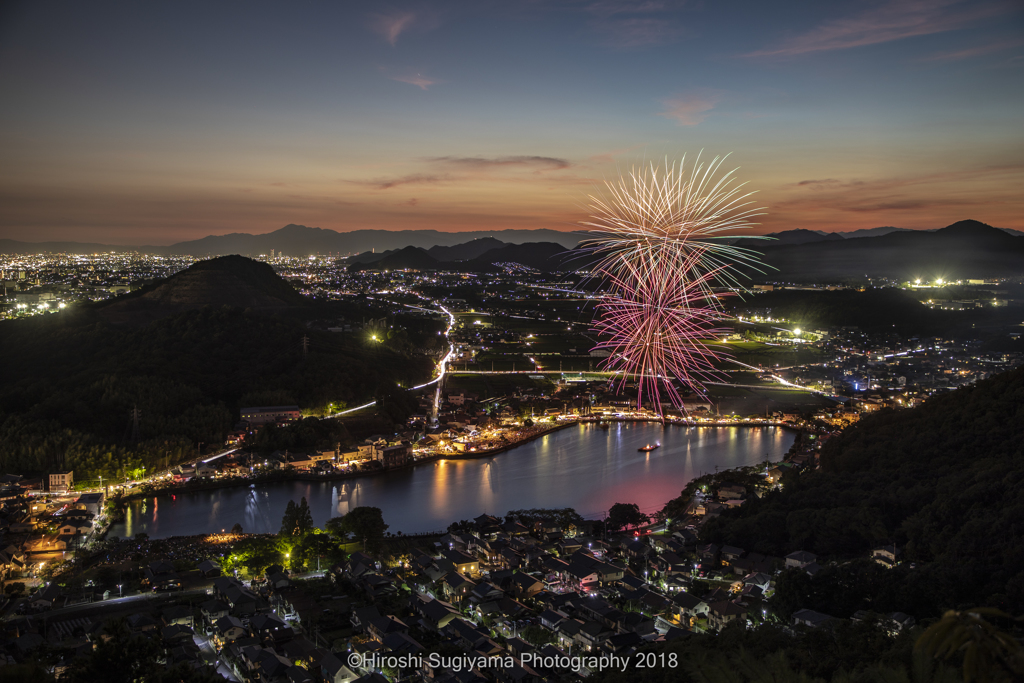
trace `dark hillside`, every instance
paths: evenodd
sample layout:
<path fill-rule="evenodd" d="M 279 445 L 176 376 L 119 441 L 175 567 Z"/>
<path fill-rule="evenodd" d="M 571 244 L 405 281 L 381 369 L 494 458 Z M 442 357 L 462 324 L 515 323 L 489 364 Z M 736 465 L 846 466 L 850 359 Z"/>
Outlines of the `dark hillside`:
<path fill-rule="evenodd" d="M 798 548 L 835 558 L 866 557 L 872 548 L 894 542 L 905 548 L 907 562 L 917 563 L 917 569 L 899 568 L 886 576 L 904 588 L 893 587 L 894 599 L 917 599 L 917 617 L 927 616 L 922 604 L 934 612 L 967 604 L 995 603 L 1018 615 L 1024 608 L 1024 367 L 932 399 L 920 408 L 895 412 L 887 411 L 865 418 L 823 447 L 820 470 L 803 474 L 778 491 L 707 524 L 706 539 L 782 556 Z M 927 581 L 931 587 L 926 596 L 908 586 Z M 910 612 L 910 605 L 892 608 Z"/>
<path fill-rule="evenodd" d="M 835 281 L 844 279 L 882 276 L 908 280 L 918 278 L 932 279 L 939 277 L 947 279 L 1001 277 L 1024 274 L 1024 239 L 977 221 L 961 221 L 935 232 L 917 231 L 895 232 L 879 236 L 848 240 L 820 241 L 805 244 L 776 246 L 767 242 L 753 248 L 764 253 L 763 261 L 775 269 L 756 279 L 796 281 Z"/>
<path fill-rule="evenodd" d="M 159 283 L 98 306 L 99 316 L 108 322 L 142 324 L 175 314 L 208 306 L 229 306 L 263 312 L 279 313 L 307 306 L 307 299 L 276 274 L 270 265 L 239 256 L 225 256 L 199 262 Z"/>
<path fill-rule="evenodd" d="M 158 285 L 101 307 L 86 307 L 51 316 L 0 322 L 0 357 L 4 358 L 3 382 L 0 386 L 0 468 L 10 472 L 41 473 L 60 465 L 76 470 L 76 479 L 121 477 L 129 467 L 162 467 L 194 454 L 198 441 L 216 449 L 237 420 L 241 403 L 297 404 L 303 409 L 317 413 L 333 402 L 336 407 L 371 400 L 378 389 L 428 380 L 433 362 L 411 351 L 415 346 L 402 328 L 383 341 L 370 344 L 360 335 L 343 335 L 308 327 L 305 317 L 315 309 L 267 266 L 234 256 L 199 263 Z M 135 406 L 141 411 L 137 437 L 133 439 L 129 413 Z M 302 338 L 308 338 L 307 352 L 303 353 Z"/>
<path fill-rule="evenodd" d="M 490 250 L 506 246 L 506 243 L 492 237 L 487 237 L 452 246 L 435 246 L 427 250 L 428 254 L 440 261 L 462 261 L 476 258 Z"/>
<path fill-rule="evenodd" d="M 409 246 L 404 248 L 390 252 L 384 257 L 367 262 L 358 262 L 349 267 L 351 271 L 370 270 L 434 270 L 439 268 L 439 262 L 423 249 L 418 247 Z"/>
<path fill-rule="evenodd" d="M 866 331 L 891 331 L 903 334 L 921 335 L 938 334 L 961 324 L 983 318 L 987 311 L 946 311 L 931 309 L 903 290 L 892 288 L 871 288 L 864 291 L 846 289 L 833 291 L 781 290 L 749 295 L 744 299 L 735 298 L 731 303 L 731 310 L 736 313 L 768 312 L 772 317 L 790 320 L 797 323 L 822 327 L 856 326 Z"/>

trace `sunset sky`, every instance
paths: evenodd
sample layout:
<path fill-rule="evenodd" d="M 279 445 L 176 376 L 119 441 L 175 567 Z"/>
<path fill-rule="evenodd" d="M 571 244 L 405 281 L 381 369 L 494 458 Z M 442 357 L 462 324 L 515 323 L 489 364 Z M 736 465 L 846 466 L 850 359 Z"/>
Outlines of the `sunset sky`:
<path fill-rule="evenodd" d="M 0 19 L 0 236 L 28 241 L 69 240 L 158 245 L 229 232 L 266 233 L 291 223 L 348 231 L 365 228 L 463 230 L 526 228 L 572 229 L 586 217 L 587 196 L 636 164 L 731 153 L 728 161 L 767 209 L 760 232 L 794 229 L 848 230 L 886 226 L 935 229 L 968 217 L 1006 228 L 1024 229 L 1024 8 L 1018 0 L 916 0 L 885 2 L 536 1 L 407 3 L 305 2 L 33 2 L 4 4 Z"/>

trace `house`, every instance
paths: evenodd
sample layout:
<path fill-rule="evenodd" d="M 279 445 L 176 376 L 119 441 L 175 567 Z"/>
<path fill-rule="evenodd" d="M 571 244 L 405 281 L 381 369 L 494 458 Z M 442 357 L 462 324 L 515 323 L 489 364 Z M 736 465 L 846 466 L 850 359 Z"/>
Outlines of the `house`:
<path fill-rule="evenodd" d="M 193 618 L 191 610 L 185 606 L 178 605 L 165 608 L 161 612 L 161 619 L 164 625 L 171 625 L 176 624 L 193 626 Z"/>
<path fill-rule="evenodd" d="M 163 642 L 169 645 L 176 645 L 182 642 L 193 643 L 193 638 L 194 634 L 192 629 L 188 626 L 181 624 L 171 624 L 161 629 L 161 638 Z"/>
<path fill-rule="evenodd" d="M 93 527 L 92 522 L 71 522 L 69 521 L 62 525 L 59 530 L 59 535 L 71 537 L 81 535 L 85 535 L 91 532 Z"/>
<path fill-rule="evenodd" d="M 543 590 L 543 583 L 531 576 L 522 572 L 516 572 L 512 578 L 512 593 L 517 599 L 532 598 Z"/>
<path fill-rule="evenodd" d="M 799 551 L 796 551 L 786 556 L 785 561 L 786 568 L 804 568 L 811 564 L 816 563 L 817 557 L 815 554 L 803 550 Z"/>
<path fill-rule="evenodd" d="M 378 642 L 383 643 L 386 637 L 395 633 L 408 633 L 408 626 L 402 621 L 396 617 L 389 615 L 375 618 L 369 622 L 367 631 L 369 636 Z"/>
<path fill-rule="evenodd" d="M 808 609 L 801 609 L 793 613 L 793 621 L 795 625 L 801 625 L 813 628 L 817 628 L 827 625 L 831 622 L 835 621 L 834 617 Z"/>
<path fill-rule="evenodd" d="M 679 620 L 692 625 L 698 618 L 707 616 L 709 611 L 709 606 L 707 602 L 693 594 L 681 591 L 672 596 L 671 601 L 674 607 L 674 611 Z"/>
<path fill-rule="evenodd" d="M 150 586 L 155 590 L 175 589 L 180 588 L 181 584 L 179 577 L 172 564 L 165 560 L 158 560 L 150 563 L 148 567 L 144 570 L 144 577 Z"/>
<path fill-rule="evenodd" d="M 729 566 L 734 562 L 742 557 L 745 551 L 739 548 L 727 545 L 723 545 L 720 552 L 721 564 L 724 566 Z"/>
<path fill-rule="evenodd" d="M 100 492 L 98 493 L 86 493 L 81 495 L 78 499 L 75 504 L 78 509 L 84 510 L 90 513 L 94 516 L 98 516 L 102 510 L 104 498 L 104 494 Z"/>
<path fill-rule="evenodd" d="M 892 567 L 898 564 L 902 551 L 894 543 L 883 547 L 872 550 L 872 559 L 884 566 Z"/>
<path fill-rule="evenodd" d="M 221 574 L 221 569 L 220 565 L 212 560 L 204 560 L 203 562 L 199 563 L 198 568 L 204 577 L 219 577 Z"/>
<path fill-rule="evenodd" d="M 293 629 L 281 619 L 275 615 L 271 614 L 259 614 L 251 618 L 249 623 L 254 635 L 259 638 L 264 642 L 270 644 L 280 644 L 291 639 L 294 635 Z"/>
<path fill-rule="evenodd" d="M 212 627 L 218 619 L 227 616 L 230 612 L 230 606 L 221 600 L 213 599 L 204 602 L 200 605 L 200 609 L 206 624 Z"/>
<path fill-rule="evenodd" d="M 222 648 L 224 643 L 229 643 L 250 634 L 244 626 L 239 618 L 232 616 L 223 616 L 214 623 L 214 636 L 220 641 L 219 646 Z"/>
<path fill-rule="evenodd" d="M 411 608 L 422 616 L 422 622 L 432 630 L 439 631 L 445 628 L 451 621 L 459 616 L 458 611 L 450 604 L 444 601 L 435 599 L 426 600 L 420 596 L 415 596 L 411 603 Z"/>
<path fill-rule="evenodd" d="M 467 576 L 479 576 L 479 561 L 470 555 L 457 549 L 449 549 L 442 552 L 442 556 L 454 565 L 454 571 Z"/>
<path fill-rule="evenodd" d="M 760 589 L 763 594 L 768 592 L 771 582 L 771 576 L 759 572 L 750 574 L 744 577 L 742 582 L 743 586 L 755 586 Z"/>
<path fill-rule="evenodd" d="M 56 582 L 52 582 L 44 589 L 36 594 L 32 599 L 30 603 L 31 607 L 35 609 L 50 609 L 54 607 L 57 600 L 60 595 L 60 587 Z"/>
<path fill-rule="evenodd" d="M 737 622 L 745 625 L 747 611 L 744 607 L 732 601 L 720 601 L 709 604 L 708 621 L 709 627 L 715 630 L 720 630 L 730 623 Z"/>
<path fill-rule="evenodd" d="M 350 683 L 358 678 L 358 675 L 350 669 L 346 665 L 338 656 L 331 652 L 324 656 L 320 663 L 320 674 L 327 683 Z"/>
<path fill-rule="evenodd" d="M 442 585 L 446 598 L 454 600 L 460 600 L 470 592 L 475 586 L 475 584 L 456 572 L 450 572 L 442 578 Z"/>

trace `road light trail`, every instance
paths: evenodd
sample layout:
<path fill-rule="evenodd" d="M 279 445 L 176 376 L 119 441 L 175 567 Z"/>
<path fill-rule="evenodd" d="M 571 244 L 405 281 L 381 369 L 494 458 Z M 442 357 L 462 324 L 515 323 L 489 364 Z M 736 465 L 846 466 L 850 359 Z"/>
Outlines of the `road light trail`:
<path fill-rule="evenodd" d="M 439 363 L 438 376 L 432 380 L 416 386 L 410 387 L 409 391 L 418 390 L 436 384 L 438 385 L 434 403 L 435 415 L 440 399 L 441 382 L 447 371 L 447 365 L 451 360 L 455 351 L 454 343 L 449 341 L 449 351 Z M 455 325 L 455 315 L 441 304 L 437 303 L 438 308 L 449 317 L 449 323 L 445 333 L 446 339 L 450 339 L 450 335 Z M 376 405 L 376 400 L 371 402 L 327 416 L 329 418 L 333 418 L 368 408 Z M 422 310 L 431 310 L 409 304 L 403 305 Z"/>

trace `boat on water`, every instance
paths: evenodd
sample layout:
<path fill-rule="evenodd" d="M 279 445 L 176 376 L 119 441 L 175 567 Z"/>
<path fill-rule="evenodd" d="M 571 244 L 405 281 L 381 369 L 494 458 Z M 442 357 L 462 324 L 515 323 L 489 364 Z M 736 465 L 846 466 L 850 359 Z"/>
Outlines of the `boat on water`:
<path fill-rule="evenodd" d="M 660 447 L 660 442 L 655 443 L 654 445 L 648 444 L 637 449 L 640 452 L 650 452 Z"/>
<path fill-rule="evenodd" d="M 606 422 L 598 422 L 598 427 L 604 430 L 608 430 L 610 428 L 610 424 Z"/>

